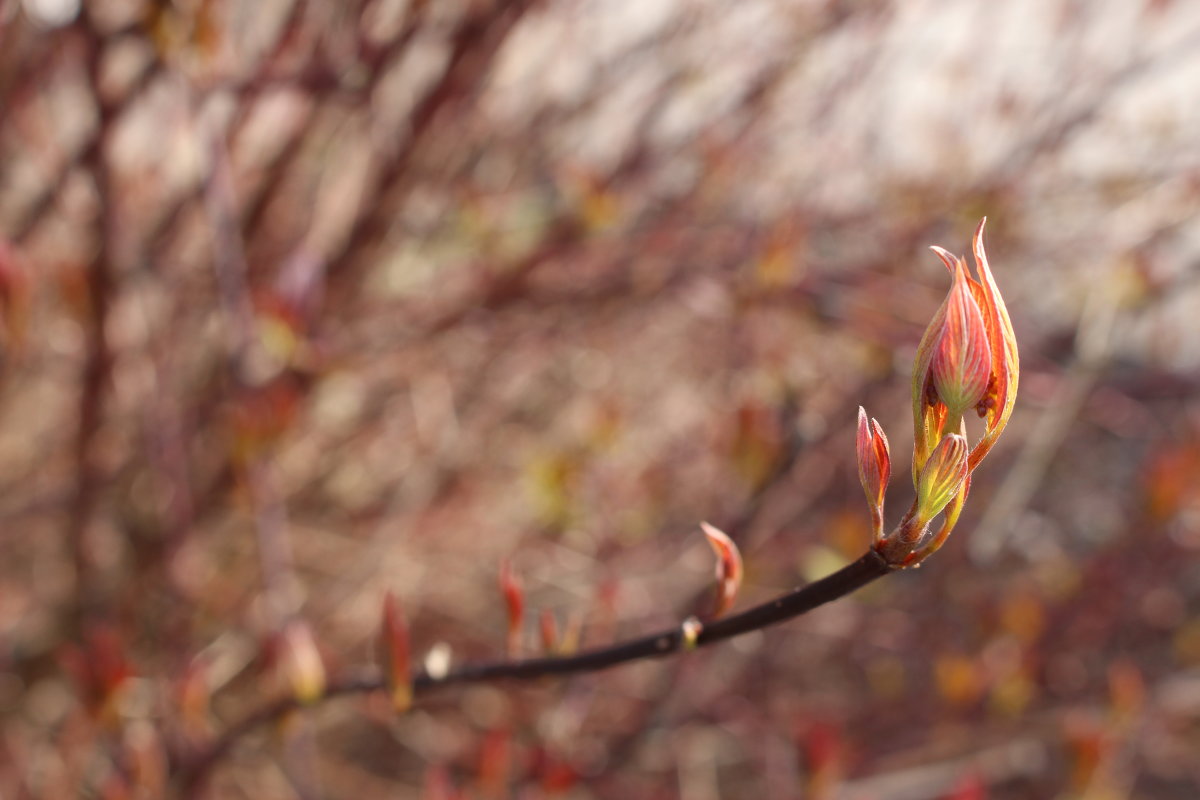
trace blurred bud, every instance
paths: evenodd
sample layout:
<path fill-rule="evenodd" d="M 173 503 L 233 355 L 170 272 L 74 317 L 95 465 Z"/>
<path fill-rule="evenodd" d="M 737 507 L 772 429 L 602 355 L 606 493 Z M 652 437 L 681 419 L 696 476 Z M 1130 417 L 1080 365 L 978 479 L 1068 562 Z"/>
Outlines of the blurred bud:
<path fill-rule="evenodd" d="M 686 651 L 690 651 L 696 648 L 699 636 L 703 630 L 703 625 L 698 618 L 691 616 L 684 620 L 681 626 L 682 648 Z"/>
<path fill-rule="evenodd" d="M 745 402 L 737 409 L 736 426 L 733 432 L 732 450 L 731 454 L 733 465 L 741 477 L 753 488 L 759 488 L 770 475 L 772 470 L 779 460 L 785 437 L 779 410 L 759 401 L 751 400 Z"/>
<path fill-rule="evenodd" d="M 1110 665 L 1108 671 L 1109 692 L 1112 718 L 1117 725 L 1128 725 L 1135 721 L 1146 705 L 1146 686 L 1141 671 L 1135 663 L 1127 658 L 1123 658 Z"/>
<path fill-rule="evenodd" d="M 397 712 L 403 713 L 410 707 L 413 696 L 409 632 L 398 602 L 392 593 L 388 592 L 384 598 L 381 628 L 381 656 L 383 673 L 393 706 Z"/>
<path fill-rule="evenodd" d="M 864 409 L 860 405 L 856 445 L 859 477 L 866 495 L 871 514 L 874 537 L 877 543 L 883 536 L 883 515 L 885 491 L 889 481 L 891 469 L 889 444 L 885 434 L 877 420 L 868 418 Z"/>
<path fill-rule="evenodd" d="M 559 644 L 559 637 L 555 615 L 550 609 L 543 609 L 539 616 L 539 630 L 543 652 L 548 655 L 553 655 L 558 652 Z"/>
<path fill-rule="evenodd" d="M 126 657 L 124 645 L 116 631 L 108 625 L 98 624 L 92 626 L 85 632 L 82 645 L 68 647 L 61 656 L 61 662 L 66 671 L 74 678 L 82 701 L 89 714 L 95 719 L 108 723 L 116 722 L 122 692 L 133 671 Z"/>
<path fill-rule="evenodd" d="M 510 561 L 506 559 L 501 562 L 499 577 L 499 583 L 506 606 L 508 628 L 506 650 L 510 658 L 519 658 L 521 650 L 521 638 L 524 614 L 524 596 L 523 591 L 512 570 Z"/>
<path fill-rule="evenodd" d="M 210 735 L 210 708 L 211 694 L 207 665 L 201 658 L 196 658 L 189 663 L 174 685 L 174 696 L 179 720 L 186 738 L 195 742 L 202 741 Z"/>
<path fill-rule="evenodd" d="M 479 796 L 483 798 L 500 798 L 509 796 L 512 760 L 512 737 L 509 731 L 502 728 L 491 730 L 485 737 L 479 754 L 477 787 Z"/>
<path fill-rule="evenodd" d="M 556 756 L 544 746 L 537 746 L 528 759 L 527 773 L 535 780 L 542 794 L 535 796 L 544 797 L 560 796 L 572 789 L 579 781 L 580 775 L 569 763 Z"/>
<path fill-rule="evenodd" d="M 288 623 L 281 633 L 281 651 L 280 656 L 283 673 L 295 698 L 302 704 L 312 704 L 319 700 L 324 692 L 326 684 L 326 673 L 323 661 L 310 628 L 304 621 L 296 619 Z"/>
<path fill-rule="evenodd" d="M 621 587 L 617 578 L 610 576 L 603 578 L 597 587 L 595 602 L 598 612 L 598 618 L 593 627 L 596 637 L 600 641 L 611 641 L 616 635 L 618 612 L 618 607 L 621 591 Z"/>
<path fill-rule="evenodd" d="M 700 525 L 717 558 L 715 573 L 717 584 L 717 594 L 713 616 L 715 618 L 719 617 L 729 610 L 733 605 L 743 577 L 743 562 L 737 546 L 727 534 L 706 522 L 701 522 Z"/>
<path fill-rule="evenodd" d="M 567 616 L 566 622 L 558 643 L 558 654 L 564 656 L 573 655 L 578 651 L 582 635 L 583 621 L 583 615 L 577 611 L 571 611 Z"/>
<path fill-rule="evenodd" d="M 964 437 L 954 432 L 945 436 L 929 457 L 920 474 L 917 487 L 917 508 L 916 517 L 926 523 L 943 510 L 958 493 L 967 477 L 967 445 Z"/>
<path fill-rule="evenodd" d="M 292 426 L 298 414 L 302 398 L 302 387 L 293 376 L 282 375 L 267 383 L 257 386 L 244 388 L 232 399 L 228 414 L 232 435 L 231 454 L 239 463 L 247 463 L 259 457 L 279 442 Z"/>
<path fill-rule="evenodd" d="M 1114 749 L 1118 742 L 1106 721 L 1092 715 L 1077 712 L 1067 716 L 1063 721 L 1063 737 L 1070 774 L 1067 783 L 1069 791 L 1076 796 L 1084 796 L 1087 790 L 1096 783 L 1097 776 L 1107 763 L 1111 762 Z"/>
<path fill-rule="evenodd" d="M 846 745 L 844 733 L 837 724 L 827 721 L 810 722 L 800 733 L 805 772 L 807 776 L 804 796 L 820 800 L 831 798 L 841 782 L 841 778 L 844 767 Z"/>

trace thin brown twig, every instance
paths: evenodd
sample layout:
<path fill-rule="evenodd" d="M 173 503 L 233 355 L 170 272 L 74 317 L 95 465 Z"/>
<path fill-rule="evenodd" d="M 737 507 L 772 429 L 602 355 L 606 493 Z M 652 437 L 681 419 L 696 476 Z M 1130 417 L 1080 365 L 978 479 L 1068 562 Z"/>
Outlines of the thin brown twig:
<path fill-rule="evenodd" d="M 567 657 L 544 657 L 467 665 L 440 676 L 421 670 L 412 677 L 413 695 L 419 697 L 441 687 L 504 680 L 526 681 L 597 671 L 640 660 L 665 657 L 682 651 L 706 646 L 789 620 L 851 593 L 896 569 L 872 550 L 854 562 L 823 578 L 738 614 L 706 624 L 690 644 L 681 626 L 610 646 Z M 234 723 L 206 749 L 194 756 L 179 772 L 178 783 L 185 796 L 198 791 L 214 766 L 243 738 L 259 728 L 302 708 L 302 702 L 288 695 L 259 708 Z M 386 688 L 386 680 L 381 674 L 358 676 L 330 683 L 321 699 L 373 693 Z"/>

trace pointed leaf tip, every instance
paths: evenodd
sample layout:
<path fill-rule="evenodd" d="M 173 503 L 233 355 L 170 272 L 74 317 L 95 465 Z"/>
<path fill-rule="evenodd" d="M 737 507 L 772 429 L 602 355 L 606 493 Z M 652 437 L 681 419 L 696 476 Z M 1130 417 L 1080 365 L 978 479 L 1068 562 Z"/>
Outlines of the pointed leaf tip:
<path fill-rule="evenodd" d="M 930 248 L 934 253 L 938 255 L 950 272 L 953 273 L 960 259 L 942 247 L 935 245 L 931 245 Z"/>

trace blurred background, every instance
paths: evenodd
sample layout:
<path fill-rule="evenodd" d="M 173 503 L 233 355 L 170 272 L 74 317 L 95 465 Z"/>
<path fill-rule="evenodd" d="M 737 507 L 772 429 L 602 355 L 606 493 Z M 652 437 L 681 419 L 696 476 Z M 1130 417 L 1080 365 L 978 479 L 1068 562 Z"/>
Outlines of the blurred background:
<path fill-rule="evenodd" d="M 496 573 L 506 557 L 526 594 L 525 654 L 539 653 L 539 615 L 593 647 L 674 623 L 711 601 L 712 556 L 696 524 L 707 519 L 737 540 L 747 561 L 742 607 L 839 568 L 868 547 L 868 516 L 853 459 L 858 404 L 885 425 L 896 464 L 889 521 L 911 502 L 909 371 L 917 340 L 950 284 L 928 244 L 965 254 L 978 219 L 1022 349 L 1021 393 L 1008 432 L 978 472 L 962 522 L 932 560 L 797 621 L 686 657 L 530 686 L 486 685 L 435 694 L 401 718 L 382 697 L 337 698 L 241 739 L 211 773 L 206 796 L 228 798 L 788 798 L 898 800 L 1198 798 L 1200 788 L 1200 324 L 1200 5 L 1180 0 L 915 0 L 259 0 L 0 0 L 0 797 L 177 797 L 181 767 L 233 721 L 289 691 L 287 676 L 320 663 L 330 679 L 372 673 L 383 594 L 395 592 L 411 625 L 415 658 L 458 663 L 504 657 L 506 620 Z"/>

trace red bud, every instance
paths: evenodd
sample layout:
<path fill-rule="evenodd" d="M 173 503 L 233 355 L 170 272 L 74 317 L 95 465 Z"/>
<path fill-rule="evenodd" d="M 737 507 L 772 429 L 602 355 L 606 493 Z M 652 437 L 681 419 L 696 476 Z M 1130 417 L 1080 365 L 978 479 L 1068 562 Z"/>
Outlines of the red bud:
<path fill-rule="evenodd" d="M 709 543 L 717 557 L 715 575 L 717 582 L 717 596 L 713 616 L 718 617 L 728 611 L 734 603 L 743 575 L 743 562 L 738 548 L 728 535 L 706 522 L 701 522 L 700 525 Z"/>
<path fill-rule="evenodd" d="M 508 627 L 507 634 L 507 652 L 510 658 L 518 658 L 521 651 L 521 637 L 524 614 L 524 596 L 523 591 L 512 570 L 510 561 L 506 558 L 501 564 L 499 576 L 499 582 L 506 606 Z"/>
<path fill-rule="evenodd" d="M 872 518 L 874 537 L 877 542 L 883 535 L 883 512 L 885 491 L 890 478 L 891 467 L 889 443 L 883 430 L 877 420 L 873 419 L 868 420 L 865 410 L 860 405 L 856 443 L 859 477 L 866 494 Z"/>
<path fill-rule="evenodd" d="M 381 650 L 383 671 L 393 706 L 397 712 L 403 713 L 410 707 L 413 695 L 411 672 L 411 656 L 409 632 L 398 602 L 392 593 L 388 592 L 385 596 L 383 606 L 381 636 Z"/>
<path fill-rule="evenodd" d="M 281 633 L 282 659 L 283 673 L 293 694 L 301 704 L 310 704 L 316 702 L 323 695 L 326 684 L 326 673 L 324 664 L 310 627 L 302 620 L 297 619 L 288 623 Z"/>
<path fill-rule="evenodd" d="M 560 642 L 557 627 L 557 622 L 554 613 L 548 609 L 543 609 L 539 616 L 539 629 L 543 651 L 548 655 L 552 655 L 558 652 Z"/>
<path fill-rule="evenodd" d="M 945 305 L 946 312 L 936 342 L 930 367 L 932 383 L 938 397 L 946 406 L 951 417 L 958 417 L 978 404 L 987 390 L 991 373 L 991 353 L 984 318 L 972 291 L 964 262 L 941 248 L 933 247 L 935 251 L 953 272 L 954 282 Z"/>

